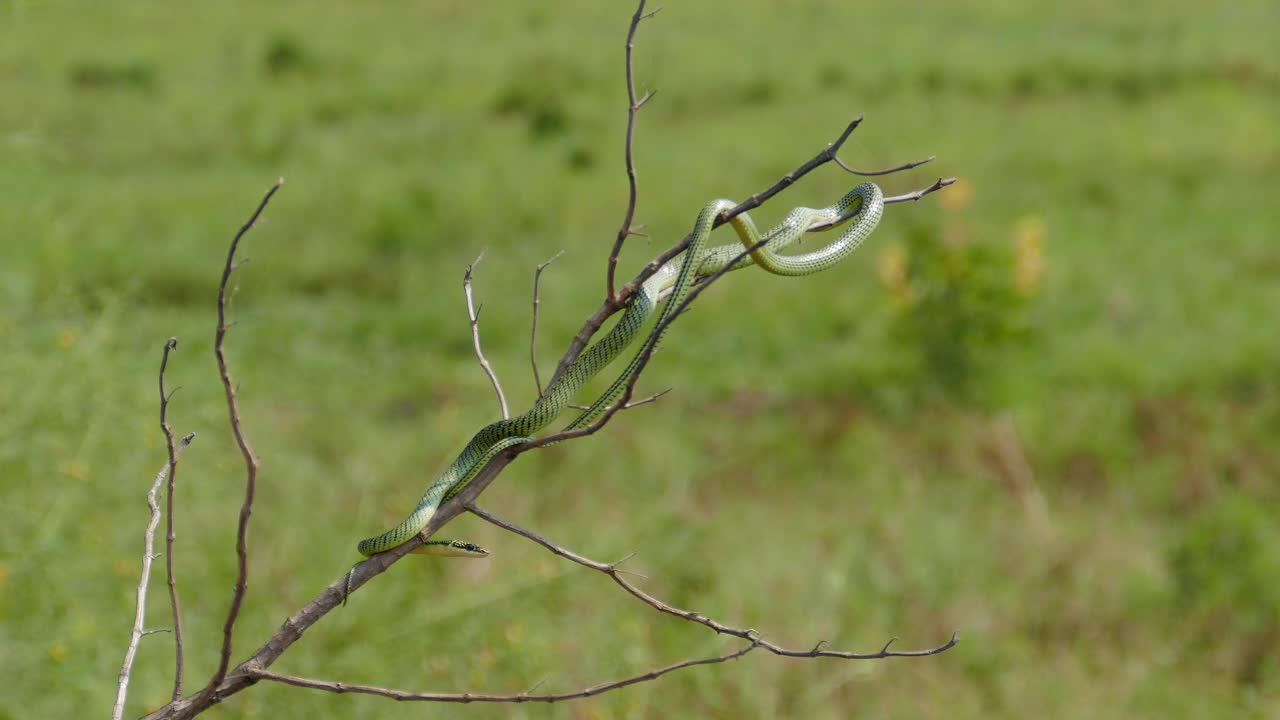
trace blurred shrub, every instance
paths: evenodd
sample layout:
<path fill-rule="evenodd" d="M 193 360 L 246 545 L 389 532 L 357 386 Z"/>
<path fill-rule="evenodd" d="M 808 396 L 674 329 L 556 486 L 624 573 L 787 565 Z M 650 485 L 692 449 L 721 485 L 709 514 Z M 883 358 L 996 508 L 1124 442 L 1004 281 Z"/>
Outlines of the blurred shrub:
<path fill-rule="evenodd" d="M 1280 675 L 1280 566 L 1280 512 L 1239 490 L 1228 490 L 1200 509 L 1169 552 L 1168 565 L 1176 586 L 1178 600 L 1188 627 L 1199 627 L 1188 656 L 1194 662 L 1209 662 L 1225 667 L 1243 684 L 1259 684 L 1265 677 Z"/>
<path fill-rule="evenodd" d="M 68 71 L 68 80 L 71 85 L 79 89 L 119 90 L 149 92 L 156 88 L 156 74 L 153 66 L 142 62 L 133 62 L 116 64 L 100 61 L 85 61 L 75 65 Z"/>
<path fill-rule="evenodd" d="M 892 324 L 892 338 L 916 362 L 912 373 L 917 389 L 936 390 L 967 401 L 988 360 L 1009 344 L 1026 342 L 1034 338 L 1026 312 L 1039 287 L 1045 268 L 1044 252 L 1045 226 L 1037 216 L 1028 216 L 1014 225 L 1011 245 L 971 241 L 957 213 L 970 202 L 971 190 L 963 181 L 940 196 L 950 213 L 941 229 L 932 224 L 920 224 L 908 229 L 904 243 L 888 246 L 878 258 L 878 272 L 896 310 Z"/>
<path fill-rule="evenodd" d="M 289 35 L 277 34 L 269 40 L 263 52 L 263 66 L 268 75 L 277 76 L 304 71 L 312 64 L 309 54 L 297 39 Z"/>
<path fill-rule="evenodd" d="M 502 117 L 516 116 L 522 118 L 527 125 L 531 137 L 535 140 L 548 140 L 566 133 L 570 128 L 570 114 L 568 108 L 573 93 L 584 86 L 586 79 L 581 72 L 570 65 L 552 58 L 536 58 L 527 63 L 528 71 L 511 78 L 510 82 L 498 91 L 491 106 L 493 114 Z"/>

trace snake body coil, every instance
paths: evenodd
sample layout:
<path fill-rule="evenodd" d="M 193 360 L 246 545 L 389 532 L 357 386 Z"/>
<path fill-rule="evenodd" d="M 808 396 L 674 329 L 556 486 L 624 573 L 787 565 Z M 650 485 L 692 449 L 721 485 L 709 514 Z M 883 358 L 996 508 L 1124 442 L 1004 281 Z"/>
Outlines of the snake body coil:
<path fill-rule="evenodd" d="M 412 512 L 397 527 L 358 543 L 358 551 L 366 557 L 393 548 L 418 536 L 442 503 L 464 488 L 489 461 L 506 449 L 529 441 L 532 435 L 549 425 L 572 401 L 583 385 L 620 354 L 638 335 L 666 290 L 672 291 L 654 327 L 626 369 L 592 405 L 568 425 L 566 429 L 584 428 L 622 395 L 632 372 L 638 367 L 645 350 L 659 342 L 663 325 L 687 297 L 696 278 L 713 274 L 739 257 L 742 246 L 755 247 L 762 238 L 745 212 L 730 220 L 742 245 L 731 244 L 705 249 L 715 218 L 735 203 L 719 199 L 707 204 L 698 215 L 687 250 L 654 273 L 635 294 L 620 320 L 603 338 L 591 346 L 548 387 L 545 393 L 525 414 L 489 424 L 476 433 L 453 462 L 430 485 Z M 866 181 L 853 189 L 836 204 L 823 209 L 795 208 L 766 237 L 770 240 L 732 267 L 732 271 L 755 264 L 774 274 L 793 276 L 808 275 L 832 267 L 854 250 L 876 228 L 883 211 L 883 195 L 877 185 Z M 834 242 L 808 253 L 784 256 L 776 254 L 816 224 L 839 222 L 850 217 L 854 220 Z M 478 546 L 460 541 L 430 540 L 413 553 L 481 556 L 489 554 Z"/>

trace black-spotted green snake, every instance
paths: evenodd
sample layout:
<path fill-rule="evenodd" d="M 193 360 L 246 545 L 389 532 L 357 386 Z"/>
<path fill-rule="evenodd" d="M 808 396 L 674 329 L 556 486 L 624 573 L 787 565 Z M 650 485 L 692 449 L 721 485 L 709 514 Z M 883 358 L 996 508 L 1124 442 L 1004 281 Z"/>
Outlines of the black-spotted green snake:
<path fill-rule="evenodd" d="M 493 422 L 476 433 L 453 462 L 433 481 L 409 516 L 392 530 L 359 542 L 358 549 L 365 557 L 388 550 L 417 537 L 442 503 L 464 488 L 488 462 L 506 449 L 529 441 L 532 435 L 549 425 L 572 401 L 581 387 L 622 352 L 638 335 L 666 291 L 671 293 L 652 330 L 627 368 L 593 404 L 565 428 L 584 428 L 622 395 L 633 371 L 637 368 L 646 349 L 658 343 L 669 318 L 687 297 L 696 278 L 714 274 L 741 255 L 743 245 L 750 249 L 760 243 L 762 237 L 747 214 L 740 214 L 730 221 L 742 243 L 705 248 L 717 215 L 736 204 L 726 199 L 708 203 L 698 215 L 686 251 L 657 270 L 634 295 L 622 317 L 609 333 L 589 348 L 558 377 L 532 407 L 520 416 Z M 732 271 L 755 264 L 772 273 L 790 276 L 808 275 L 832 267 L 857 248 L 876 227 L 883 212 L 883 194 L 876 184 L 864 181 L 835 204 L 822 209 L 796 208 L 766 236 L 771 239 L 732 267 Z M 818 223 L 840 222 L 851 217 L 853 221 L 836 240 L 812 252 L 787 256 L 776 254 Z M 473 543 L 448 540 L 429 540 L 414 553 L 482 557 L 489 553 Z"/>

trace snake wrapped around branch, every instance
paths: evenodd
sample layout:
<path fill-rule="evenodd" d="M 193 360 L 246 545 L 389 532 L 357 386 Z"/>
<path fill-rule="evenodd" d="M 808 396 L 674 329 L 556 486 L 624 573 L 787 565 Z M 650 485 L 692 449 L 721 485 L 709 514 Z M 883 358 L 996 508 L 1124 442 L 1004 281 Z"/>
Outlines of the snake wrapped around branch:
<path fill-rule="evenodd" d="M 430 485 L 410 514 L 398 525 L 382 534 L 360 541 L 358 551 L 366 557 L 392 549 L 420 535 L 441 504 L 466 487 L 482 468 L 505 449 L 530 441 L 533 435 L 549 425 L 569 406 L 582 386 L 609 364 L 638 337 L 664 295 L 669 295 L 652 329 L 627 367 L 601 396 L 564 429 L 585 428 L 623 394 L 633 372 L 638 369 L 646 350 L 658 343 L 672 313 L 680 308 L 697 278 L 712 275 L 733 262 L 732 271 L 755 264 L 773 274 L 789 276 L 811 275 L 836 265 L 858 247 L 878 225 L 884 206 L 882 190 L 873 183 L 864 181 L 833 205 L 819 209 L 799 207 L 790 211 L 781 223 L 762 237 L 746 212 L 729 220 L 741 243 L 706 248 L 716 217 L 736 204 L 728 200 L 715 200 L 704 206 L 697 217 L 686 251 L 661 267 L 635 292 L 621 318 L 610 331 L 564 370 L 530 409 L 517 417 L 495 421 L 478 431 L 448 467 Z M 816 225 L 841 223 L 852 220 L 833 242 L 804 254 L 782 255 L 778 253 Z M 465 541 L 430 539 L 412 553 L 481 557 L 489 553 L 477 545 Z M 755 249 L 744 257 L 742 248 Z"/>

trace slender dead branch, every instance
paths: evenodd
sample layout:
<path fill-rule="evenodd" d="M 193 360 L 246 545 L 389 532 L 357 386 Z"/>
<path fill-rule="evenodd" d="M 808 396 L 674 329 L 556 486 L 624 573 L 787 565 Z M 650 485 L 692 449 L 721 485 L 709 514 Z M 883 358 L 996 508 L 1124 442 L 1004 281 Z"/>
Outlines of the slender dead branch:
<path fill-rule="evenodd" d="M 621 303 L 615 292 L 615 276 L 619 253 L 626 238 L 634 233 L 632 225 L 638 197 L 636 172 L 633 149 L 636 118 L 639 111 L 653 96 L 653 92 L 648 93 L 642 99 L 637 99 L 634 80 L 633 65 L 634 38 L 639 24 L 655 13 L 644 13 L 646 0 L 640 0 L 628 28 L 625 46 L 625 80 L 628 99 L 628 118 L 625 136 L 625 161 L 629 190 L 628 202 L 623 220 L 608 258 L 606 298 L 608 303 L 616 305 Z"/>
<path fill-rule="evenodd" d="M 184 652 L 180 605 L 174 570 L 175 518 L 175 494 L 177 461 L 173 432 L 167 421 L 167 410 L 171 396 L 178 388 L 166 393 L 164 379 L 170 352 L 178 348 L 178 339 L 172 336 L 164 346 L 158 382 L 160 401 L 160 426 L 165 437 L 168 461 L 168 473 L 166 497 L 166 551 L 165 555 L 167 583 L 173 622 L 173 631 L 175 638 L 175 666 L 174 685 L 171 699 L 175 700 L 181 697 L 184 671 Z"/>
<path fill-rule="evenodd" d="M 157 497 L 159 489 L 172 468 L 176 463 L 176 457 L 195 439 L 195 433 L 190 433 L 181 440 L 177 447 L 170 449 L 170 458 L 157 474 L 146 498 L 147 504 L 150 511 L 150 518 L 144 533 L 144 548 L 141 575 L 136 591 L 135 619 L 118 679 L 117 695 L 112 714 L 112 720 L 122 720 L 132 668 L 140 640 L 144 636 L 157 632 L 144 630 L 146 597 L 152 563 L 156 556 L 154 552 L 154 536 L 159 523 L 161 511 Z"/>
<path fill-rule="evenodd" d="M 219 285 L 214 352 L 227 403 L 230 426 L 246 466 L 245 493 L 238 520 L 236 540 L 237 572 L 232 599 L 223 628 L 223 637 L 218 668 L 202 692 L 202 696 L 210 696 L 224 680 L 230 666 L 233 632 L 247 587 L 248 547 L 248 528 L 254 502 L 259 462 L 244 433 L 237 402 L 237 390 L 229 371 L 224 345 L 225 336 L 229 327 L 226 321 L 226 296 L 230 277 L 236 266 L 235 256 L 241 240 L 255 224 L 274 195 L 284 183 L 281 177 L 274 186 L 268 190 L 249 219 L 238 231 L 231 242 Z"/>
<path fill-rule="evenodd" d="M 564 253 L 563 249 L 546 261 L 536 266 L 533 287 L 531 336 L 530 347 L 530 361 L 539 399 L 543 397 L 544 391 L 541 382 L 537 359 L 536 346 L 540 300 L 539 294 L 540 284 L 540 277 L 543 271 Z"/>
<path fill-rule="evenodd" d="M 253 671 L 252 675 L 255 679 L 279 682 L 299 687 L 341 694 L 350 693 L 370 694 L 402 701 L 417 701 L 463 703 L 521 703 L 536 702 L 549 703 L 590 697 L 628 686 L 654 680 L 674 671 L 696 666 L 720 663 L 739 658 L 756 649 L 755 643 L 726 654 L 686 660 L 650 670 L 639 674 L 570 692 L 534 695 L 529 691 L 518 694 L 448 693 L 414 692 L 372 686 L 311 679 L 260 670 Z"/>
<path fill-rule="evenodd" d="M 851 134 L 863 122 L 863 117 L 859 116 L 850 122 L 837 140 L 797 169 L 785 175 L 763 192 L 751 196 L 731 209 L 723 211 L 713 227 L 717 227 L 742 213 L 756 208 L 775 195 L 788 187 L 812 170 L 835 159 L 841 147 Z"/>
<path fill-rule="evenodd" d="M 956 178 L 953 177 L 949 178 L 940 178 L 931 185 L 923 189 L 900 195 L 887 197 L 883 200 L 886 205 L 911 201 L 912 202 L 917 201 L 926 196 L 943 188 L 951 185 L 956 182 Z"/>
<path fill-rule="evenodd" d="M 854 175 L 871 177 L 872 176 L 883 176 L 915 168 L 935 160 L 937 156 L 931 156 L 922 160 L 914 161 L 890 168 L 876 171 L 864 171 L 855 169 L 847 165 L 837 156 L 833 158 L 833 162 L 846 172 Z"/>
<path fill-rule="evenodd" d="M 473 504 L 467 504 L 467 510 L 490 523 L 535 542 L 554 554 L 607 575 L 622 589 L 659 612 L 705 626 L 718 634 L 733 636 L 751 642 L 751 647 L 759 646 L 776 655 L 800 658 L 828 657 L 846 659 L 879 659 L 891 657 L 920 657 L 938 654 L 954 646 L 959 641 L 956 632 L 944 643 L 935 647 L 916 651 L 895 651 L 888 649 L 896 639 L 891 639 L 879 651 L 872 653 L 857 653 L 822 649 L 826 641 L 820 642 L 810 649 L 793 649 L 780 646 L 766 640 L 756 630 L 730 626 L 700 613 L 675 607 L 642 590 L 624 577 L 618 566 L 628 558 L 612 563 L 602 563 L 585 557 L 559 545 L 538 534 L 489 513 Z"/>
<path fill-rule="evenodd" d="M 496 374 L 483 353 L 478 325 L 479 319 L 479 313 L 483 306 L 477 309 L 474 304 L 471 284 L 474 270 L 485 256 L 483 250 L 471 265 L 468 265 L 464 274 L 463 286 L 467 309 L 472 335 L 474 351 L 480 365 L 490 380 L 498 399 L 503 419 L 508 419 L 510 415 L 505 395 Z"/>

